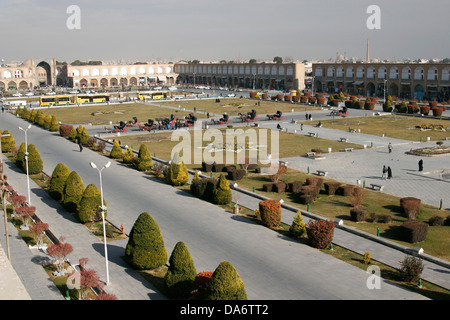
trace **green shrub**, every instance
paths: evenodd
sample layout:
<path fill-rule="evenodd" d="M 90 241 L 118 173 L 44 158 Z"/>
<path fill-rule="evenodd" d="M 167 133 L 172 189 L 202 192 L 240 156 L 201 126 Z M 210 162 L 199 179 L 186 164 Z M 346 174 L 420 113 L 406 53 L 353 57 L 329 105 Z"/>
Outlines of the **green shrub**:
<path fill-rule="evenodd" d="M 350 210 L 350 213 L 352 221 L 359 222 L 367 221 L 366 220 L 368 213 L 364 206 L 360 205 L 357 205 Z"/>
<path fill-rule="evenodd" d="M 420 278 L 421 274 L 424 268 L 423 261 L 423 260 L 417 257 L 411 256 L 407 256 L 404 260 L 400 262 L 401 266 L 399 270 L 402 280 L 406 282 L 417 282 Z"/>
<path fill-rule="evenodd" d="M 300 211 L 297 211 L 296 216 L 295 216 L 291 226 L 290 227 L 289 231 L 291 235 L 295 237 L 299 237 L 303 235 L 306 231 L 306 226 L 304 222 Z"/>
<path fill-rule="evenodd" d="M 443 218 L 439 216 L 434 216 L 430 218 L 428 223 L 429 223 L 430 226 L 443 226 L 444 224 L 444 218 Z"/>
<path fill-rule="evenodd" d="M 43 162 L 40 156 L 40 154 L 36 147 L 35 148 L 34 144 L 30 144 L 29 146 L 28 144 L 28 173 L 32 175 L 32 174 L 36 174 L 41 172 L 43 169 Z"/>
<path fill-rule="evenodd" d="M 181 162 L 177 163 L 174 161 L 172 161 L 168 169 L 168 174 L 166 178 L 169 183 L 174 186 L 181 186 L 186 184 L 189 180 L 189 175 L 186 167 L 184 163 L 185 162 Z"/>
<path fill-rule="evenodd" d="M 245 289 L 244 283 L 232 264 L 227 261 L 222 261 L 216 269 L 211 277 L 210 281 L 208 282 L 208 286 L 204 296 L 204 300 L 248 300 L 247 295 Z"/>
<path fill-rule="evenodd" d="M 72 141 L 76 141 L 77 137 L 77 131 L 73 126 L 70 130 L 70 132 L 68 136 L 68 138 Z"/>
<path fill-rule="evenodd" d="M 50 126 L 49 129 L 51 132 L 55 132 L 59 131 L 59 123 L 56 117 L 56 116 L 53 115 L 51 118 Z"/>
<path fill-rule="evenodd" d="M 127 148 L 123 154 L 123 162 L 127 164 L 129 164 L 134 163 L 135 159 L 134 153 L 133 152 L 131 148 Z"/>
<path fill-rule="evenodd" d="M 81 178 L 76 171 L 72 171 L 67 178 L 66 183 L 64 189 L 63 202 L 63 206 L 70 212 L 76 212 L 78 208 L 79 204 L 84 192 L 85 188 L 84 184 Z"/>
<path fill-rule="evenodd" d="M 51 197 L 60 202 L 63 198 L 64 190 L 67 179 L 70 173 L 70 171 L 68 167 L 63 163 L 59 163 L 55 168 L 52 174 L 51 179 L 49 185 L 49 193 Z"/>
<path fill-rule="evenodd" d="M 192 258 L 185 244 L 180 241 L 175 246 L 169 260 L 169 266 L 165 278 L 165 282 L 169 291 L 171 296 L 177 298 L 186 298 L 194 288 L 194 282 L 197 272 Z"/>
<path fill-rule="evenodd" d="M 216 187 L 214 193 L 213 201 L 215 204 L 224 205 L 231 203 L 232 199 L 232 192 L 224 175 L 220 174 L 217 186 Z"/>
<path fill-rule="evenodd" d="M 124 155 L 122 148 L 121 148 L 118 140 L 114 140 L 112 149 L 110 153 L 110 157 L 113 159 L 122 159 Z"/>
<path fill-rule="evenodd" d="M 272 228 L 277 228 L 280 226 L 281 220 L 281 204 L 279 201 L 275 200 L 266 200 L 259 202 L 259 209 L 262 223 L 267 227 Z"/>
<path fill-rule="evenodd" d="M 334 225 L 332 221 L 326 220 L 319 220 L 315 221 L 311 220 L 306 224 L 306 229 L 309 241 L 312 246 L 316 248 L 321 249 L 329 248 L 332 242 L 334 231 Z"/>
<path fill-rule="evenodd" d="M 154 269 L 164 265 L 167 261 L 167 252 L 164 246 L 164 241 L 162 237 L 160 229 L 158 225 L 151 215 L 147 212 L 142 212 L 134 224 L 130 233 L 128 242 L 126 247 L 125 254 L 126 257 L 133 267 L 143 270 L 144 269 Z"/>
<path fill-rule="evenodd" d="M 84 127 L 80 125 L 79 126 L 76 131 L 77 131 L 76 137 L 75 140 L 79 140 L 82 144 L 83 145 L 87 145 L 89 139 L 89 135 L 87 129 Z"/>
<path fill-rule="evenodd" d="M 153 166 L 153 162 L 148 149 L 146 145 L 141 143 L 138 155 L 137 164 L 137 169 L 140 171 L 146 171 L 151 170 L 152 166 Z"/>
<path fill-rule="evenodd" d="M 1 141 L 1 152 L 11 152 L 16 146 L 16 144 L 13 135 L 8 130 L 4 130 L 2 134 Z M 8 136 L 5 135 L 10 135 Z"/>
<path fill-rule="evenodd" d="M 25 158 L 26 146 L 25 142 L 22 142 L 18 149 L 16 156 L 15 163 L 17 166 L 19 168 L 24 171 L 26 170 L 25 167 L 26 163 L 25 162 Z"/>
<path fill-rule="evenodd" d="M 44 117 L 43 128 L 48 129 L 49 129 L 51 125 L 52 117 L 50 114 L 46 114 Z"/>
<path fill-rule="evenodd" d="M 101 193 L 97 186 L 93 184 L 89 184 L 84 191 L 78 207 L 77 214 L 78 219 L 83 223 L 94 221 L 100 221 L 102 218 L 101 213 L 99 210 L 101 203 Z M 106 219 L 107 214 L 106 209 L 104 213 Z M 105 207 L 106 205 L 105 200 L 103 202 Z"/>
<path fill-rule="evenodd" d="M 196 179 L 191 181 L 190 189 L 193 195 L 198 198 L 208 201 L 212 202 L 215 189 L 218 183 L 218 180 L 214 178 L 199 178 L 201 179 Z"/>

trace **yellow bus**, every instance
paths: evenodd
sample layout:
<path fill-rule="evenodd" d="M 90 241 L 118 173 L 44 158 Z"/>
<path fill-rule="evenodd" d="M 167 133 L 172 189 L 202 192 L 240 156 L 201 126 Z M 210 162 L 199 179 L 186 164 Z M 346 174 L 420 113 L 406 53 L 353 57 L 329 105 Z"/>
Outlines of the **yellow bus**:
<path fill-rule="evenodd" d="M 138 96 L 139 100 L 148 100 L 146 99 L 155 100 L 159 100 L 167 98 L 168 94 L 168 91 L 151 91 L 149 92 L 139 92 Z"/>
<path fill-rule="evenodd" d="M 75 97 L 63 95 L 65 96 L 41 96 L 40 99 L 40 105 L 43 106 L 60 105 L 73 104 L 75 100 L 74 98 Z"/>
<path fill-rule="evenodd" d="M 106 102 L 110 101 L 110 95 L 100 94 L 83 94 L 77 96 L 77 103 L 99 103 Z"/>

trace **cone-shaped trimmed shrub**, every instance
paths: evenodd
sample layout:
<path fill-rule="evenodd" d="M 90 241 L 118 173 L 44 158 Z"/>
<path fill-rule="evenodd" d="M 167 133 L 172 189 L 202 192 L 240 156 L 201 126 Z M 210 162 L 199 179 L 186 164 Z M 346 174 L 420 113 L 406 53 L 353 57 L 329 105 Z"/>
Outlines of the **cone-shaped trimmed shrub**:
<path fill-rule="evenodd" d="M 2 134 L 1 141 L 1 148 L 2 148 L 1 152 L 9 152 L 13 150 L 16 146 L 15 141 L 13 136 L 8 130 L 4 130 Z M 5 135 L 9 135 L 10 136 L 5 136 Z"/>
<path fill-rule="evenodd" d="M 43 162 L 40 156 L 40 154 L 36 147 L 32 144 L 28 145 L 28 173 L 31 174 L 35 174 L 40 173 L 43 169 Z"/>
<path fill-rule="evenodd" d="M 134 162 L 135 161 L 135 157 L 133 152 L 131 148 L 127 148 L 123 154 L 123 162 L 127 164 L 130 164 Z"/>
<path fill-rule="evenodd" d="M 223 174 L 220 174 L 218 183 L 214 191 L 214 193 L 213 202 L 216 204 L 223 205 L 231 203 L 232 199 L 232 193 L 231 189 L 228 184 L 227 180 Z"/>
<path fill-rule="evenodd" d="M 89 139 L 89 135 L 86 128 L 80 125 L 79 126 L 77 129 L 77 134 L 75 140 L 79 139 L 80 142 L 81 140 L 82 145 L 87 145 Z"/>
<path fill-rule="evenodd" d="M 56 116 L 53 115 L 51 118 L 51 121 L 49 129 L 51 132 L 55 132 L 59 131 L 59 124 L 57 119 Z"/>
<path fill-rule="evenodd" d="M 25 159 L 26 145 L 24 141 L 19 147 L 16 156 L 15 162 L 18 168 L 19 168 L 24 171 L 25 171 Z"/>
<path fill-rule="evenodd" d="M 69 175 L 66 181 L 66 184 L 64 189 L 63 202 L 64 207 L 70 212 L 76 212 L 84 192 L 85 188 L 84 184 L 81 178 L 76 171 L 72 171 Z"/>
<path fill-rule="evenodd" d="M 122 148 L 121 148 L 118 140 L 114 140 L 112 149 L 110 153 L 110 157 L 114 159 L 122 159 L 124 155 L 123 152 Z"/>
<path fill-rule="evenodd" d="M 222 261 L 216 269 L 211 277 L 210 281 L 208 283 L 208 287 L 205 293 L 204 298 L 206 300 L 248 300 L 244 284 L 241 278 L 231 263 L 227 261 Z"/>
<path fill-rule="evenodd" d="M 291 226 L 289 230 L 291 235 L 298 237 L 302 236 L 306 231 L 306 226 L 304 222 L 300 211 L 297 211 L 296 216 L 295 216 Z"/>
<path fill-rule="evenodd" d="M 70 171 L 68 167 L 63 163 L 59 163 L 55 168 L 52 174 L 49 186 L 49 193 L 51 197 L 60 202 L 63 198 L 64 190 L 67 179 L 70 173 Z"/>
<path fill-rule="evenodd" d="M 102 219 L 101 212 L 98 212 L 101 202 L 101 193 L 97 186 L 93 184 L 89 184 L 86 188 L 79 203 L 77 218 L 83 223 L 94 221 L 98 221 Z M 107 215 L 107 211 L 104 212 L 105 219 Z M 105 201 L 103 201 L 105 206 L 106 206 Z"/>
<path fill-rule="evenodd" d="M 137 164 L 137 169 L 140 171 L 146 171 L 150 170 L 153 166 L 153 162 L 148 149 L 146 145 L 141 143 L 138 155 Z"/>
<path fill-rule="evenodd" d="M 48 129 L 50 128 L 51 124 L 52 116 L 50 114 L 46 114 L 44 117 L 44 119 L 43 128 Z"/>
<path fill-rule="evenodd" d="M 170 293 L 170 295 L 176 298 L 182 298 L 187 296 L 194 288 L 194 282 L 197 272 L 192 258 L 186 245 L 180 241 L 175 246 L 169 260 L 169 267 L 165 277 L 165 281 Z"/>
<path fill-rule="evenodd" d="M 29 121 L 34 123 L 35 118 L 37 113 L 37 110 L 36 109 L 32 109 L 29 117 Z"/>
<path fill-rule="evenodd" d="M 72 128 L 68 136 L 71 141 L 75 141 L 77 138 L 77 131 L 76 129 L 72 127 Z"/>
<path fill-rule="evenodd" d="M 181 186 L 186 184 L 189 180 L 189 175 L 186 167 L 184 163 L 184 162 L 177 163 L 173 160 L 170 165 L 168 170 L 167 181 L 172 185 L 177 186 Z"/>
<path fill-rule="evenodd" d="M 151 215 L 147 212 L 142 212 L 134 224 L 132 228 L 126 248 L 125 255 L 134 268 L 141 269 L 154 269 L 166 264 L 168 257 L 167 252 L 164 246 L 164 241 L 162 237 L 160 229 L 157 223 Z"/>

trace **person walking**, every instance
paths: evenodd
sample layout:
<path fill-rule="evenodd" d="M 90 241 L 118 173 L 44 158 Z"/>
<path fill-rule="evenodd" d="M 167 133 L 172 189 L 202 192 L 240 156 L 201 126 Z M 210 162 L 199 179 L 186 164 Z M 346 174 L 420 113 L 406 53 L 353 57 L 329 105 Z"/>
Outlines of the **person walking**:
<path fill-rule="evenodd" d="M 423 160 L 422 159 L 418 162 L 419 170 L 419 171 L 423 171 Z"/>
<path fill-rule="evenodd" d="M 382 175 L 382 179 L 386 180 L 387 176 L 388 169 L 387 168 L 384 164 L 383 166 Z"/>
<path fill-rule="evenodd" d="M 392 151 L 392 146 L 391 142 L 389 142 L 388 147 L 389 153 L 393 152 Z"/>
<path fill-rule="evenodd" d="M 310 119 L 309 118 L 308 113 L 306 113 L 305 116 L 306 120 Z"/>
<path fill-rule="evenodd" d="M 309 116 L 309 120 L 312 120 L 312 114 L 309 114 L 308 118 Z"/>
<path fill-rule="evenodd" d="M 392 171 L 390 167 L 391 166 L 388 166 L 387 171 L 388 175 L 387 179 L 391 179 L 392 177 Z"/>
<path fill-rule="evenodd" d="M 303 131 L 303 124 L 301 124 L 300 129 L 301 127 L 301 131 Z"/>
<path fill-rule="evenodd" d="M 80 152 L 84 151 L 83 150 L 83 147 L 81 142 L 81 138 L 78 137 L 77 140 L 78 146 L 79 144 Z"/>

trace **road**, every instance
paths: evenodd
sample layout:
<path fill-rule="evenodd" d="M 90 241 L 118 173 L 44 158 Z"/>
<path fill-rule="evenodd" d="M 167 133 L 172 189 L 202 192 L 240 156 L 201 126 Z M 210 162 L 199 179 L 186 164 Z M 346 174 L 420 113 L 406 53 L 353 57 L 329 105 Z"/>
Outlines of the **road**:
<path fill-rule="evenodd" d="M 111 167 L 103 171 L 103 187 L 105 199 L 108 205 L 108 220 L 119 226 L 123 224 L 127 234 L 141 212 L 148 211 L 159 224 L 169 256 L 177 242 L 182 241 L 187 245 L 198 271 L 214 271 L 221 261 L 230 261 L 243 279 L 249 299 L 273 300 L 360 299 L 424 299 L 421 296 L 383 281 L 382 290 L 370 290 L 367 286 L 369 274 L 365 271 L 338 260 L 309 246 L 280 235 L 272 230 L 233 215 L 214 205 L 195 198 L 168 185 L 113 161 Z M 33 125 L 28 132 L 28 141 L 37 147 L 44 162 L 44 171 L 50 175 L 57 164 L 62 162 L 81 176 L 85 184 L 93 183 L 98 185 L 98 173 L 88 165 L 92 161 L 100 166 L 110 160 L 87 149 L 80 153 L 76 144 Z M 17 128 L 28 125 L 25 121 L 10 114 L 5 113 L 0 115 L 0 128 L 9 130 L 13 135 L 18 146 L 24 139 L 24 133 Z M 113 278 L 107 289 L 120 298 L 124 283 Z M 126 241 L 108 244 L 117 255 L 123 255 Z M 111 269 L 126 272 L 122 265 L 112 262 Z M 75 235 L 68 234 L 74 247 L 78 244 Z M 105 278 L 104 270 L 97 270 L 101 278 Z M 32 197 L 41 194 L 35 187 Z M 97 259 L 103 260 L 100 249 Z M 71 258 L 77 262 L 81 256 Z"/>

